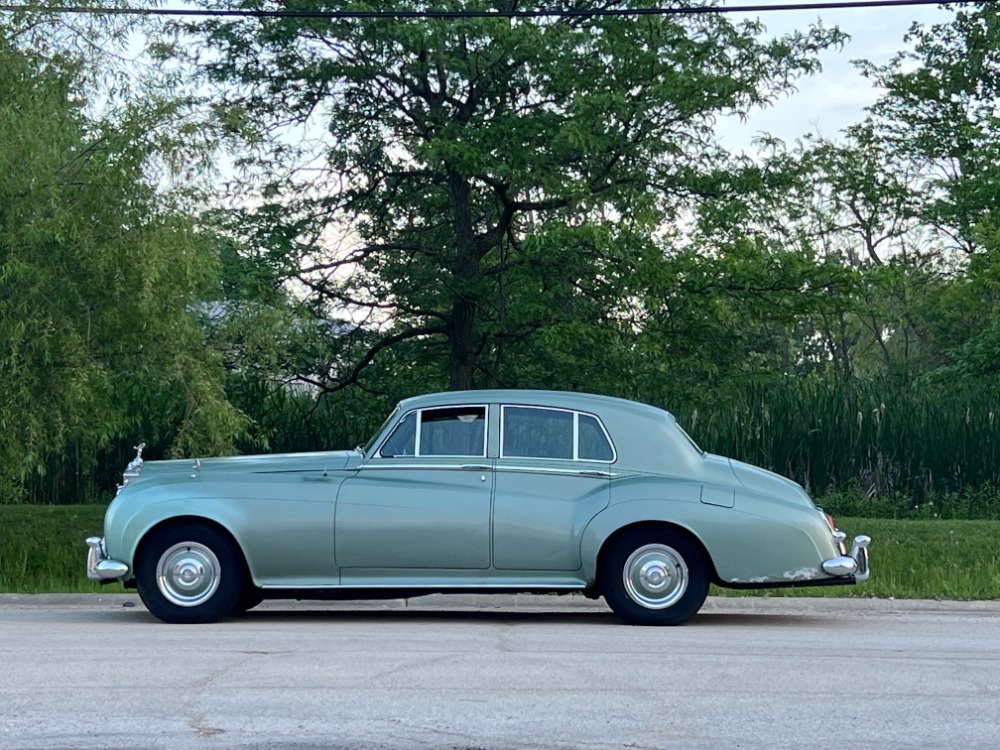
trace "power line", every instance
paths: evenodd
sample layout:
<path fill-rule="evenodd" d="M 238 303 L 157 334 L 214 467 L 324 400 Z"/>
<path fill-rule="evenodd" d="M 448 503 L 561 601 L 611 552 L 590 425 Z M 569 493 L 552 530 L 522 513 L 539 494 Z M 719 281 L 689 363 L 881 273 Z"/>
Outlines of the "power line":
<path fill-rule="evenodd" d="M 864 8 L 880 8 L 938 5 L 943 6 L 972 4 L 967 0 L 855 0 L 851 2 L 817 0 L 813 1 L 772 4 L 752 4 L 725 6 L 622 8 L 581 9 L 485 10 L 436 11 L 432 10 L 384 10 L 374 11 L 340 10 L 311 11 L 271 10 L 152 8 L 121 8 L 90 6 L 43 6 L 24 4 L 16 5 L 0 4 L 0 11 L 63 14 L 199 17 L 289 18 L 310 19 L 409 19 L 528 18 L 607 17 L 748 13 L 760 13 L 803 10 L 834 10 Z M 998 0 L 979 0 L 984 4 L 992 4 Z"/>

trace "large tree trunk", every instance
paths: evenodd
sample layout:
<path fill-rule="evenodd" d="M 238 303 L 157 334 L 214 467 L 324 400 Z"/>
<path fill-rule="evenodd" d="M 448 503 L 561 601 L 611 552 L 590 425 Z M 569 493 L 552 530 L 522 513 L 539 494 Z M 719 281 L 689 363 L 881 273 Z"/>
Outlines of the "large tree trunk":
<path fill-rule="evenodd" d="M 474 371 L 476 360 L 476 353 L 473 347 L 473 330 L 475 318 L 475 306 L 471 300 L 458 298 L 454 302 L 452 309 L 450 337 L 451 350 L 450 359 L 450 390 L 469 390 L 475 388 Z"/>
<path fill-rule="evenodd" d="M 448 174 L 455 229 L 456 249 L 455 262 L 452 269 L 455 293 L 449 327 L 450 347 L 450 390 L 469 390 L 475 388 L 474 372 L 476 361 L 476 352 L 473 344 L 476 307 L 475 300 L 470 297 L 474 283 L 480 276 L 480 258 L 476 249 L 470 209 L 470 192 L 468 182 L 457 173 L 453 171 Z"/>

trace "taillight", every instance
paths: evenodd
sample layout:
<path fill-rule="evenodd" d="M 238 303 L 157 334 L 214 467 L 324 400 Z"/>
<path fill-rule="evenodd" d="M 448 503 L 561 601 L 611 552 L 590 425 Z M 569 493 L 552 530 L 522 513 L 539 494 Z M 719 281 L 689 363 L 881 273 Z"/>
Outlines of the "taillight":
<path fill-rule="evenodd" d="M 830 528 L 831 532 L 835 534 L 837 530 L 836 525 L 834 519 L 831 514 L 824 512 L 824 516 Z"/>

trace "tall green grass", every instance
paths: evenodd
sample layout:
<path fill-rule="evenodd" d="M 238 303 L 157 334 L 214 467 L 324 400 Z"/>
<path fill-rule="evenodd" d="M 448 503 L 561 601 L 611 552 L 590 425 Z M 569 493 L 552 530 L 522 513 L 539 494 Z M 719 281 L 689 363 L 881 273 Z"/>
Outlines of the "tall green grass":
<path fill-rule="evenodd" d="M 396 398 L 376 395 L 357 389 L 350 389 L 318 398 L 309 392 L 295 391 L 256 381 L 241 381 L 231 389 L 231 395 L 238 406 L 251 416 L 255 425 L 250 437 L 241 447 L 244 452 L 288 452 L 345 449 L 364 443 L 383 422 L 395 406 Z"/>
<path fill-rule="evenodd" d="M 657 403 L 673 412 L 684 427 L 707 450 L 771 469 L 804 485 L 813 495 L 831 497 L 840 511 L 855 515 L 899 517 L 1000 518 L 1000 391 L 986 382 L 974 388 L 944 390 L 937 386 L 893 383 L 886 379 L 862 381 L 840 388 L 814 380 L 789 379 L 768 384 L 750 383 L 697 409 L 680 403 Z M 319 450 L 349 448 L 367 439 L 390 411 L 395 399 L 353 389 L 323 399 L 250 380 L 235 385 L 230 394 L 256 425 L 240 448 L 243 453 Z M 108 498 L 133 452 L 131 445 L 148 435 L 124 436 L 96 457 L 68 454 L 52 457 L 47 475 L 30 479 L 25 499 L 31 503 L 93 503 Z M 164 457 L 167 438 L 152 439 L 144 454 L 151 459 Z"/>
<path fill-rule="evenodd" d="M 102 536 L 105 505 L 42 506 L 19 505 L 0 506 L 0 592 L 31 593 L 64 592 L 95 592 L 100 590 L 100 585 L 87 579 L 85 567 L 87 550 L 84 540 L 89 536 Z"/>
<path fill-rule="evenodd" d="M 395 400 L 356 390 L 342 391 L 320 400 L 308 393 L 293 391 L 275 384 L 248 380 L 234 381 L 230 395 L 236 405 L 250 416 L 254 424 L 248 435 L 237 447 L 241 454 L 295 452 L 352 448 L 365 441 L 381 424 L 395 405 Z M 126 465 L 135 455 L 134 445 L 140 441 L 147 442 L 143 456 L 148 460 L 168 458 L 169 425 L 137 427 L 135 434 L 121 436 L 105 448 L 92 455 L 86 455 L 74 446 L 57 456 L 50 457 L 44 474 L 27 477 L 21 501 L 27 504 L 91 504 L 109 501 Z M 9 504 L 11 499 L 0 494 L 0 505 Z"/>
<path fill-rule="evenodd" d="M 912 385 L 898 386 L 882 380 L 864 381 L 842 389 L 812 381 L 789 381 L 767 385 L 749 383 L 725 404 L 709 409 L 676 409 L 675 416 L 705 449 L 768 468 L 799 482 L 816 496 L 849 492 L 871 500 L 902 494 L 918 506 L 936 493 L 978 493 L 981 499 L 992 494 L 995 507 L 1000 493 L 1000 392 L 983 384 L 979 389 L 943 391 L 937 387 Z"/>

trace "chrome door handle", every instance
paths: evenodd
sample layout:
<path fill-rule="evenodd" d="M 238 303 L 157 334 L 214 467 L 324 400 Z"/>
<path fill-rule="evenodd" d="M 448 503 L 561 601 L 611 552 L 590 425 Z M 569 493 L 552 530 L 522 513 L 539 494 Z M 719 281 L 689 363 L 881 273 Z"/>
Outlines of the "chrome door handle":
<path fill-rule="evenodd" d="M 576 473 L 581 476 L 604 478 L 610 478 L 611 476 L 610 472 L 608 472 L 597 470 L 581 470 Z"/>
<path fill-rule="evenodd" d="M 468 470 L 483 471 L 487 471 L 491 470 L 491 466 L 488 464 L 463 464 L 460 469 Z"/>

